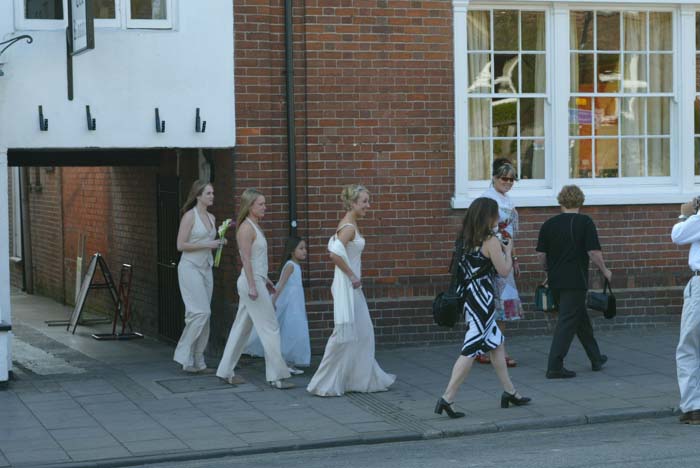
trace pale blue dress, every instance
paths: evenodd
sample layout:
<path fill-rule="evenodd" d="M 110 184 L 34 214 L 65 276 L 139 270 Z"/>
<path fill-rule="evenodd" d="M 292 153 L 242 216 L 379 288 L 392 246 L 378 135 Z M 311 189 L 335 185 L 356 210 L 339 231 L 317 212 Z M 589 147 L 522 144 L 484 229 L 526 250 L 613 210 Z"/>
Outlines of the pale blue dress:
<path fill-rule="evenodd" d="M 293 265 L 293 271 L 286 284 L 276 301 L 276 314 L 280 329 L 280 334 L 282 355 L 286 362 L 291 365 L 304 367 L 310 365 L 310 341 L 303 286 L 302 281 L 301 267 L 290 259 L 285 265 L 283 269 L 289 265 Z M 253 356 L 264 356 L 263 348 L 257 333 L 253 329 L 244 353 Z"/>

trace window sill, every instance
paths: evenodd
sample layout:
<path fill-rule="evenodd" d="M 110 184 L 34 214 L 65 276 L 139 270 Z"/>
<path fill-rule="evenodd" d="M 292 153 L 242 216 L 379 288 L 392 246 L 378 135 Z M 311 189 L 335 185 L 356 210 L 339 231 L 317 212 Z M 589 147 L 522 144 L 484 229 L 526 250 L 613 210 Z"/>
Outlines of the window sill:
<path fill-rule="evenodd" d="M 22 263 L 23 259 L 21 257 L 11 256 L 9 260 L 10 260 L 10 263 L 18 264 Z"/>

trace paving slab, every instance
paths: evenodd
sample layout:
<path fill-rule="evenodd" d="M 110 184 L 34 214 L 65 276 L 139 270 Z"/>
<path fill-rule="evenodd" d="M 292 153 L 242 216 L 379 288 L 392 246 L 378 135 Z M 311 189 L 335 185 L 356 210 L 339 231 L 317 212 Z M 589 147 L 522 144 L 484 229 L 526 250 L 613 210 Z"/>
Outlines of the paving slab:
<path fill-rule="evenodd" d="M 418 346 L 377 350 L 376 357 L 383 369 L 399 376 L 391 391 L 373 394 L 350 393 L 342 397 L 322 398 L 309 395 L 305 389 L 321 356 L 314 356 L 312 365 L 304 375 L 291 379 L 298 387 L 285 392 L 270 388 L 264 380 L 264 360 L 243 358 L 237 371 L 248 383 L 233 387 L 210 375 L 185 375 L 171 359 L 173 347 L 147 337 L 139 341 L 112 343 L 92 341 L 89 333 L 100 330 L 81 326 L 75 335 L 46 327 L 42 321 L 69 315 L 70 310 L 47 299 L 13 292 L 16 338 L 50 356 L 51 362 L 62 359 L 73 367 L 64 373 L 40 374 L 18 363 L 15 380 L 0 395 L 0 406 L 4 409 L 0 438 L 0 467 L 49 464 L 85 466 L 85 462 L 138 463 L 160 457 L 175 460 L 209 453 L 213 455 L 260 452 L 399 440 L 412 440 L 656 417 L 673 414 L 679 398 L 673 356 L 678 336 L 678 326 L 597 332 L 600 348 L 611 358 L 602 372 L 592 372 L 582 347 L 575 342 L 567 358 L 567 367 L 579 373 L 575 379 L 546 380 L 544 368 L 551 337 L 508 337 L 507 348 L 520 364 L 509 371 L 518 391 L 534 399 L 530 406 L 500 409 L 500 386 L 491 366 L 476 364 L 456 397 L 455 408 L 468 414 L 465 418 L 453 420 L 433 412 L 434 404 L 443 391 L 459 351 L 459 343 L 437 346 Z M 41 362 L 34 362 L 35 369 L 45 369 Z M 208 356 L 209 365 L 214 366 L 217 359 Z M 32 351 L 32 360 L 43 354 Z"/>

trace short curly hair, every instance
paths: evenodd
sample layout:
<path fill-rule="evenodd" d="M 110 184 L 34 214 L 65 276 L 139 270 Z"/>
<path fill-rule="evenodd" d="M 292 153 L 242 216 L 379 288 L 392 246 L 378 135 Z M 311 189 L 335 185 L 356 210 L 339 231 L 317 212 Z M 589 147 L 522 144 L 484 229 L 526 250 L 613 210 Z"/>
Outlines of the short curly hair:
<path fill-rule="evenodd" d="M 561 190 L 557 198 L 559 204 L 563 207 L 568 209 L 577 208 L 582 206 L 585 200 L 585 196 L 582 190 L 576 185 L 565 185 Z"/>

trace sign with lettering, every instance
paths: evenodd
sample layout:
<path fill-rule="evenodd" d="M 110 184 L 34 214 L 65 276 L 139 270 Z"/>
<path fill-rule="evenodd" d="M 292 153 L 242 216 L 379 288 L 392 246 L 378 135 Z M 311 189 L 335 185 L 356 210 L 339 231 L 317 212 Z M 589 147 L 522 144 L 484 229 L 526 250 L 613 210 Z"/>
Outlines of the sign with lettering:
<path fill-rule="evenodd" d="M 77 55 L 90 49 L 94 49 L 94 16 L 92 10 L 92 0 L 69 0 L 69 22 L 68 26 L 69 32 L 69 51 L 71 55 Z"/>

